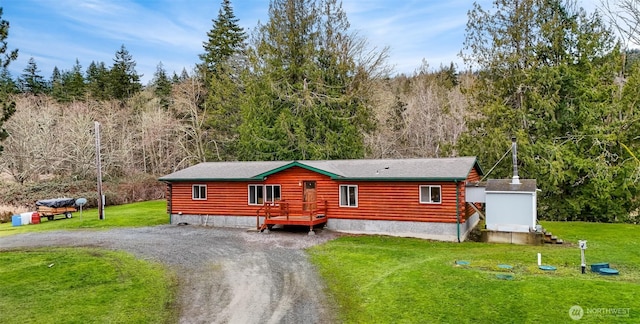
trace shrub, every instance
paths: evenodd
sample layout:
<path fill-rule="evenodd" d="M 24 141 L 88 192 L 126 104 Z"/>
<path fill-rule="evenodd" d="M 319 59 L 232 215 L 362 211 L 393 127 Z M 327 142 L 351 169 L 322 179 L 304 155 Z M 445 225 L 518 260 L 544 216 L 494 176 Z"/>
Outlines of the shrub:
<path fill-rule="evenodd" d="M 20 184 L 16 183 L 3 183 L 0 187 L 0 204 L 6 204 L 16 206 L 24 206 L 34 210 L 36 200 L 65 197 L 74 198 L 85 197 L 88 203 L 83 208 L 92 208 L 97 207 L 97 190 L 95 181 L 58 178 L 41 182 Z M 157 180 L 154 176 L 144 174 L 122 179 L 111 180 L 103 182 L 103 191 L 107 205 L 118 205 L 140 201 L 155 200 L 164 198 L 165 184 Z"/>
<path fill-rule="evenodd" d="M 9 211 L 4 211 L 0 212 L 0 223 L 6 223 L 10 222 L 12 217 L 13 213 Z"/>

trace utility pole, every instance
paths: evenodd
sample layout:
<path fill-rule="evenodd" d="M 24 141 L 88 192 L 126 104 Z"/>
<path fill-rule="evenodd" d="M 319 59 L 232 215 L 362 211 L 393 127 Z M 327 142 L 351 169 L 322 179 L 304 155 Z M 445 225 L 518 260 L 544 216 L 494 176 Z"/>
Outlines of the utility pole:
<path fill-rule="evenodd" d="M 95 130 L 95 134 L 96 156 L 97 182 L 98 203 L 98 207 L 99 219 L 102 220 L 104 219 L 104 205 L 102 187 L 102 178 L 101 159 L 100 150 L 101 146 L 100 139 L 100 123 L 96 121 L 94 122 Z"/>

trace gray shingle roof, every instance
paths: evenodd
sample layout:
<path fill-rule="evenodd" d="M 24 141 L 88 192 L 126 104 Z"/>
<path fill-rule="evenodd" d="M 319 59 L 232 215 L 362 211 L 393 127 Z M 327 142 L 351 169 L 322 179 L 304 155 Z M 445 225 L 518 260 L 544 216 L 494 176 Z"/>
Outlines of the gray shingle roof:
<path fill-rule="evenodd" d="M 213 180 L 245 180 L 250 179 L 255 176 L 286 165 L 291 161 L 266 161 L 264 162 L 206 162 L 195 165 L 159 178 L 160 181 Z"/>
<path fill-rule="evenodd" d="M 482 172 L 477 164 L 476 157 L 459 157 L 455 158 L 403 159 L 322 160 L 263 162 L 212 162 L 202 163 L 162 177 L 158 180 L 165 181 L 222 180 L 260 180 L 265 176 L 293 166 L 297 166 L 325 174 L 334 179 L 357 180 L 465 180 L 473 167 L 478 167 L 478 172 Z"/>
<path fill-rule="evenodd" d="M 518 179 L 522 183 L 518 185 L 511 185 L 512 179 L 488 179 L 486 186 L 486 192 L 535 192 L 537 188 L 536 179 Z"/>

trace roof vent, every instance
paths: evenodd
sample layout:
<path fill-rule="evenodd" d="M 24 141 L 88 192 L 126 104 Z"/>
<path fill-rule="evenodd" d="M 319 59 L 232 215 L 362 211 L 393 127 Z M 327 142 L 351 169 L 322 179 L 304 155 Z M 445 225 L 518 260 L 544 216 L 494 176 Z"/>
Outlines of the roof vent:
<path fill-rule="evenodd" d="M 511 183 L 513 185 L 517 185 L 521 184 L 520 180 L 519 179 L 517 165 L 517 149 L 516 138 L 514 135 L 512 138 L 512 149 L 513 169 L 513 175 Z"/>

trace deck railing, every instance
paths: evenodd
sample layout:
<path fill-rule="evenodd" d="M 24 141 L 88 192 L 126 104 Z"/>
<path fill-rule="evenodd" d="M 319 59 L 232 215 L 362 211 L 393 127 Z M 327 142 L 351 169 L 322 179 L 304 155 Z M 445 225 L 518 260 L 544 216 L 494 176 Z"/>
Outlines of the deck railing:
<path fill-rule="evenodd" d="M 274 203 L 267 203 L 259 208 L 256 213 L 257 224 L 257 228 L 261 229 L 260 220 L 261 215 L 265 217 L 265 223 L 267 223 L 269 219 L 274 219 L 277 217 L 286 222 L 294 218 L 298 220 L 308 217 L 309 223 L 321 217 L 327 217 L 328 201 L 305 202 L 299 201 L 288 201 L 282 200 Z"/>

